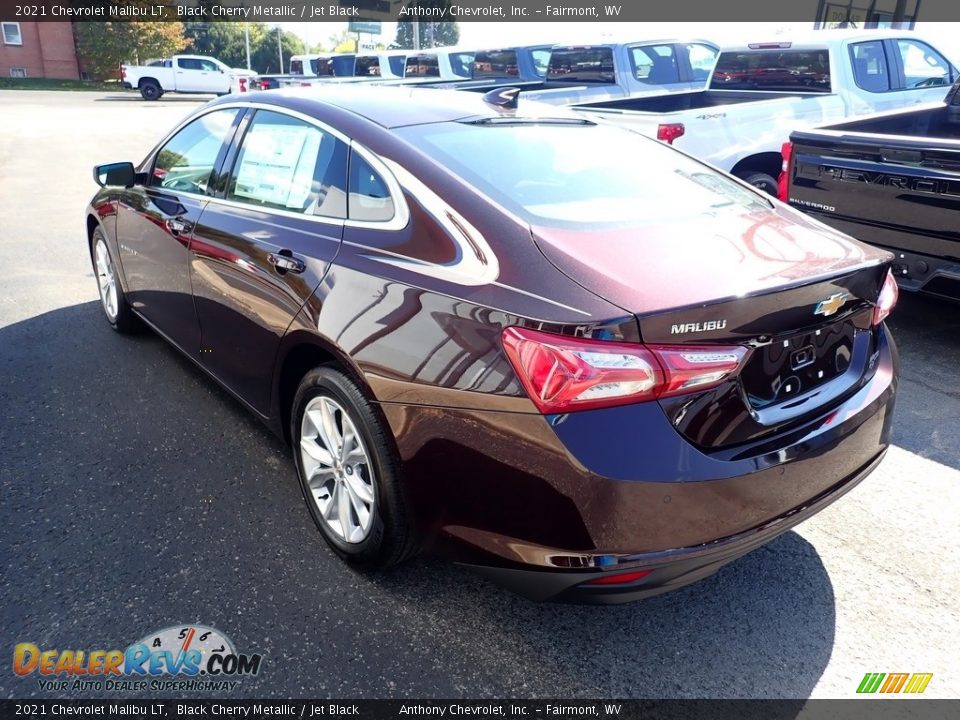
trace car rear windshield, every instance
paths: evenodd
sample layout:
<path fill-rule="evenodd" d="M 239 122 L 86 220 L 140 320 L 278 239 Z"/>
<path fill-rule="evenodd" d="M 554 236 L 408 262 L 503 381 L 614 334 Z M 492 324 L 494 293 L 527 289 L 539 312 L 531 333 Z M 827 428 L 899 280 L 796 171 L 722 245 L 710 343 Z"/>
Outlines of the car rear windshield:
<path fill-rule="evenodd" d="M 590 83 L 605 83 L 610 84 L 616 81 L 612 49 L 608 47 L 593 47 L 589 48 L 566 48 L 554 49 L 551 54 L 547 74 L 547 80 Z"/>
<path fill-rule="evenodd" d="M 719 56 L 711 83 L 711 89 L 761 90 L 776 91 L 831 92 L 829 53 L 827 49 L 806 50 L 777 48 L 767 50 L 722 52 Z"/>
<path fill-rule="evenodd" d="M 466 75 L 476 79 L 501 79 L 519 76 L 519 70 L 517 54 L 515 50 L 496 50 L 488 51 L 455 53 L 451 55 L 451 65 L 458 74 Z"/>
<path fill-rule="evenodd" d="M 687 213 L 718 212 L 723 208 L 767 209 L 769 204 L 757 194 L 720 173 L 656 141 L 623 129 L 571 121 L 515 121 L 498 119 L 485 123 L 448 123 L 408 126 L 394 131 L 483 194 L 531 224 L 581 228 L 643 224 L 675 219 L 678 205 Z"/>

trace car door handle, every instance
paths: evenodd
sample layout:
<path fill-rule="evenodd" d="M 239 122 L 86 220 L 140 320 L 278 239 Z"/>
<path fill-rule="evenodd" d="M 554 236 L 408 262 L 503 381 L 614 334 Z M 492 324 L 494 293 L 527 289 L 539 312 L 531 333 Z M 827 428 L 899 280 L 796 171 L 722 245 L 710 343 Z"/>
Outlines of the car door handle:
<path fill-rule="evenodd" d="M 166 224 L 171 233 L 176 236 L 185 233 L 189 233 L 193 228 L 192 224 L 180 218 L 175 218 L 167 220 Z"/>
<path fill-rule="evenodd" d="M 280 253 L 268 253 L 268 261 L 281 274 L 287 272 L 302 273 L 306 268 L 305 262 L 282 251 Z"/>

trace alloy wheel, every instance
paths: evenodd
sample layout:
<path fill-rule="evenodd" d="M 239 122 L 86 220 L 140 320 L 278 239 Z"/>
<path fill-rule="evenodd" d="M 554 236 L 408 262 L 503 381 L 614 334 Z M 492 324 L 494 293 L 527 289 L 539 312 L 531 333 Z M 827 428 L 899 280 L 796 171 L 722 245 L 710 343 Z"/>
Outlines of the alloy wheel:
<path fill-rule="evenodd" d="M 324 523 L 334 536 L 347 543 L 359 543 L 366 539 L 371 530 L 376 501 L 376 488 L 373 467 L 362 438 L 348 412 L 330 396 L 320 395 L 310 400 L 305 407 L 301 423 L 300 450 L 303 470 L 310 498 L 315 504 Z"/>
<path fill-rule="evenodd" d="M 116 321 L 118 313 L 118 299 L 116 279 L 110 256 L 105 243 L 102 238 L 97 240 L 95 247 L 95 262 L 100 296 L 103 308 L 111 322 Z"/>

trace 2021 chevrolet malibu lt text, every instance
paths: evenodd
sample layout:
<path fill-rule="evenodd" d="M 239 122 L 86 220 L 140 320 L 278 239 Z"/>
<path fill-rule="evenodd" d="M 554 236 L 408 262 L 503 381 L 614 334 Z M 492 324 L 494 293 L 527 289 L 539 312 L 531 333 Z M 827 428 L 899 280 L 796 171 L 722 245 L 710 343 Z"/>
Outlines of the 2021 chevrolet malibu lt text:
<path fill-rule="evenodd" d="M 233 95 L 204 105 L 166 137 L 138 167 L 120 162 L 94 170 L 101 188 L 87 210 L 87 233 L 106 320 L 122 333 L 145 321 L 290 443 L 307 506 L 330 548 L 356 567 L 386 568 L 428 544 L 531 598 L 614 603 L 650 595 L 698 580 L 807 518 L 848 491 L 877 466 L 886 451 L 898 373 L 896 348 L 883 322 L 897 300 L 887 253 L 859 243 L 656 141 L 547 107 L 448 91 L 350 87 L 277 91 L 242 100 Z"/>

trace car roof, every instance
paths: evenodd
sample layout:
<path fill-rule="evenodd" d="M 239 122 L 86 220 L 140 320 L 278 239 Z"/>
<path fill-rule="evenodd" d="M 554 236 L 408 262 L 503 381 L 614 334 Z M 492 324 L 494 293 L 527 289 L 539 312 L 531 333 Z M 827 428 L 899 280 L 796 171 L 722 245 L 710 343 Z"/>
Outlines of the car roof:
<path fill-rule="evenodd" d="M 583 118 L 566 109 L 520 99 L 517 110 L 506 110 L 485 102 L 481 93 L 452 90 L 415 88 L 400 86 L 347 84 L 339 85 L 280 88 L 242 98 L 252 103 L 266 98 L 273 104 L 311 114 L 311 110 L 321 110 L 325 106 L 333 106 L 366 119 L 388 129 L 412 125 L 447 122 L 469 118 L 499 117 L 508 112 L 519 117 Z M 231 100 L 238 100 L 235 94 Z"/>

